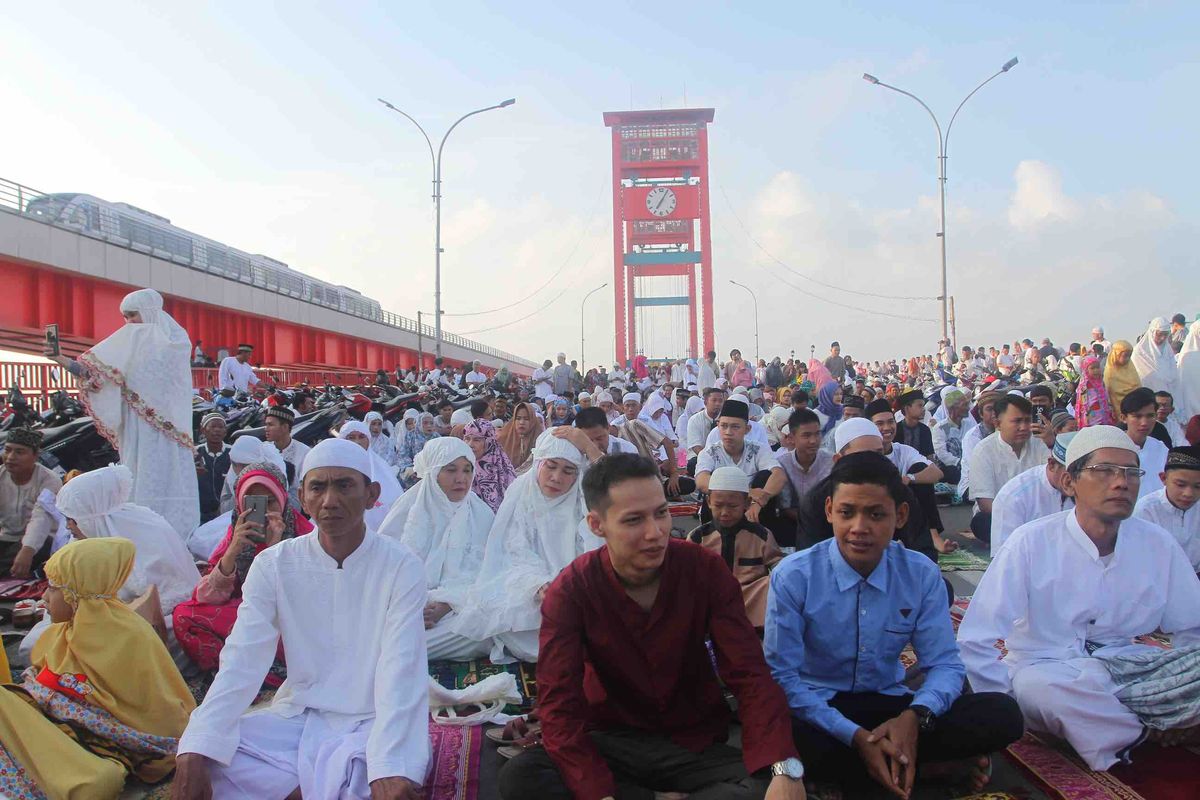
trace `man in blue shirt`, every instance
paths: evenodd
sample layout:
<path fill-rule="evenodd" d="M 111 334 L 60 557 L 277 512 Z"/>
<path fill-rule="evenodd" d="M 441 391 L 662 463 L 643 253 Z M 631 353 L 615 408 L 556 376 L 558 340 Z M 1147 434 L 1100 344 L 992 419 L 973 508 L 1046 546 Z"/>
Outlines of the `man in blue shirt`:
<path fill-rule="evenodd" d="M 1023 719 L 1015 701 L 1001 693 L 962 694 L 966 672 L 957 650 L 940 572 L 930 559 L 892 540 L 896 530 L 905 524 L 909 506 L 900 473 L 883 454 L 861 451 L 841 457 L 830 474 L 831 492 L 824 509 L 835 536 L 784 559 L 772 573 L 765 633 L 766 656 L 774 677 L 789 699 L 797 748 L 812 777 L 860 787 L 871 779 L 899 797 L 909 798 L 916 777 L 966 782 L 976 792 L 987 783 L 990 764 L 987 754 L 1003 748 L 1023 735 Z M 915 694 L 904 685 L 905 670 L 898 656 L 911 641 L 925 680 Z"/>

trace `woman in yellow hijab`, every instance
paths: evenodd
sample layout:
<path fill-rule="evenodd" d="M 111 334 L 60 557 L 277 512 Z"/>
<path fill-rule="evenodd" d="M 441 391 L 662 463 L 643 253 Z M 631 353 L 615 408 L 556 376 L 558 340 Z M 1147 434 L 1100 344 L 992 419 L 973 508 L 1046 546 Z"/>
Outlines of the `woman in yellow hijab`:
<path fill-rule="evenodd" d="M 1140 376 L 1131 360 L 1133 345 L 1125 340 L 1119 340 L 1113 343 L 1106 363 L 1103 380 L 1109 395 L 1110 406 L 1115 416 L 1120 414 L 1120 405 L 1125 396 L 1141 386 Z"/>
<path fill-rule="evenodd" d="M 176 745 L 195 703 L 159 636 L 147 622 L 116 598 L 133 566 L 135 547 L 127 538 L 77 540 L 60 549 L 44 566 L 50 587 L 44 595 L 53 623 L 34 646 L 31 665 L 20 684 L 0 687 L 0 793 L 12 798 L 83 800 L 117 798 L 130 771 L 146 783 L 162 780 L 174 767 Z"/>

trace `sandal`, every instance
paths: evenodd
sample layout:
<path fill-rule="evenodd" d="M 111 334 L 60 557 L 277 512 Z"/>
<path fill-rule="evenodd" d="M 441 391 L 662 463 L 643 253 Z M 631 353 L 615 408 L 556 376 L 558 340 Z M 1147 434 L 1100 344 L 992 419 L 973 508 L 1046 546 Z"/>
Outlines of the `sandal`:
<path fill-rule="evenodd" d="M 527 723 L 525 719 L 517 719 L 511 721 L 502 727 L 495 727 L 485 731 L 485 736 L 490 740 L 498 744 L 509 744 L 519 739 L 536 734 L 540 734 L 542 725 L 538 722 Z"/>
<path fill-rule="evenodd" d="M 519 739 L 513 740 L 512 744 L 497 748 L 497 753 L 503 758 L 508 760 L 528 750 L 538 748 L 542 746 L 542 741 L 540 731 Z"/>

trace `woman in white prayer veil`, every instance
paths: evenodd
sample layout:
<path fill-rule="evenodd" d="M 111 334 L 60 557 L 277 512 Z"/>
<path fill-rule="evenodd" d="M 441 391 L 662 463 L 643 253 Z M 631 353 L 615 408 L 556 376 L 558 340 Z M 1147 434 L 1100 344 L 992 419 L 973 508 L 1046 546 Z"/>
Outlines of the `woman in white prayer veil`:
<path fill-rule="evenodd" d="M 482 565 L 489 534 L 495 514 L 471 489 L 476 460 L 473 451 L 462 439 L 444 436 L 429 442 L 417 457 L 413 466 L 420 481 L 396 502 L 378 529 L 378 533 L 400 540 L 424 562 L 428 593 L 424 616 L 429 660 L 467 660 L 488 655 L 492 646 L 491 638 L 473 642 L 450 630 L 457 610 L 462 607 Z"/>
<path fill-rule="evenodd" d="M 1165 318 L 1159 317 L 1152 320 L 1146 333 L 1135 345 L 1132 356 L 1132 362 L 1141 380 L 1142 385 L 1156 391 L 1165 391 L 1175 395 L 1178 389 L 1178 368 L 1174 352 L 1169 341 L 1170 326 Z"/>
<path fill-rule="evenodd" d="M 537 660 L 542 598 L 550 582 L 579 554 L 601 547 L 602 541 L 591 533 L 585 522 L 587 512 L 581 488 L 586 458 L 573 444 L 549 430 L 540 435 L 532 452 L 533 467 L 511 484 L 497 513 L 478 578 L 466 602 L 450 626 L 454 632 L 472 641 L 494 640 L 490 658 L 497 663 Z"/>
<path fill-rule="evenodd" d="M 77 362 L 60 356 L 57 360 L 80 378 L 80 397 L 100 433 L 120 452 L 120 463 L 128 467 L 134 477 L 132 500 L 154 510 L 167 520 L 182 539 L 199 524 L 199 504 L 192 430 L 192 404 L 191 345 L 188 335 L 163 308 L 163 298 L 156 290 L 144 289 L 127 294 L 119 306 L 127 323 L 83 354 Z"/>
<path fill-rule="evenodd" d="M 193 560 L 182 540 L 159 514 L 148 508 L 128 501 L 135 478 L 125 465 L 114 465 L 79 475 L 63 486 L 55 500 L 57 508 L 66 518 L 73 535 L 83 538 L 121 537 L 131 540 L 137 548 L 132 571 L 119 592 L 120 599 L 128 601 L 138 597 L 152 585 L 157 587 L 164 617 L 169 620 L 174 607 L 189 598 L 200 577 Z"/>
<path fill-rule="evenodd" d="M 370 450 L 370 432 L 367 423 L 355 420 L 351 420 L 344 423 L 338 431 L 338 438 L 352 441 L 367 451 L 371 460 L 372 470 L 371 480 L 380 485 L 380 495 L 375 508 L 368 510 L 364 516 L 368 528 L 373 531 L 377 531 L 394 504 L 403 495 L 404 490 L 396 476 L 395 469 Z"/>
<path fill-rule="evenodd" d="M 1191 325 L 1178 358 L 1179 388 L 1175 398 L 1176 414 L 1181 425 L 1185 426 L 1192 418 L 1200 413 L 1200 318 Z"/>

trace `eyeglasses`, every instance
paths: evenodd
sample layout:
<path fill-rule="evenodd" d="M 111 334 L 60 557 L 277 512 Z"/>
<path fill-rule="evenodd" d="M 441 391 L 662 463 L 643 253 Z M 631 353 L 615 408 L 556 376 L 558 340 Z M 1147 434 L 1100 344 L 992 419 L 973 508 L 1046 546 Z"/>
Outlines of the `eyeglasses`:
<path fill-rule="evenodd" d="M 1097 464 L 1083 467 L 1082 469 L 1088 471 L 1094 471 L 1097 476 L 1111 482 L 1122 476 L 1131 481 L 1138 480 L 1146 474 L 1146 471 L 1138 467 L 1129 467 L 1111 464 Z"/>

